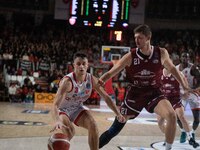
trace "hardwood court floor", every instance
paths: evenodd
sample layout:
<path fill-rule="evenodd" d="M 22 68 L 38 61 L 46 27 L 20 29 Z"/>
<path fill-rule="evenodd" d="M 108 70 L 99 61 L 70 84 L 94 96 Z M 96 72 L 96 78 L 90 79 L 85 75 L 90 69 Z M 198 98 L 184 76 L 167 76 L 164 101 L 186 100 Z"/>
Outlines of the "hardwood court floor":
<path fill-rule="evenodd" d="M 53 122 L 50 112 L 46 114 L 41 114 L 36 112 L 50 110 L 51 104 L 30 104 L 18 103 L 0 102 L 0 121 L 4 120 L 4 124 L 0 124 L 0 150 L 9 150 L 13 149 L 18 150 L 45 150 L 48 148 L 46 146 L 47 140 L 50 135 L 49 131 L 51 130 Z M 150 148 L 150 144 L 154 142 L 163 141 L 164 137 L 158 127 L 156 123 L 155 114 L 150 114 L 145 111 L 143 111 L 138 118 L 133 121 L 128 122 L 124 128 L 119 135 L 112 140 L 109 144 L 105 146 L 102 150 L 118 150 L 117 146 L 143 147 Z M 91 111 L 98 125 L 100 134 L 108 128 L 112 123 L 114 115 L 103 103 L 99 106 L 85 106 L 92 110 Z M 87 130 L 80 128 L 75 126 L 76 132 L 75 136 L 71 142 L 71 150 L 89 150 L 87 142 Z M 16 122 L 7 122 L 10 121 L 22 121 L 29 122 L 25 125 L 16 125 Z M 186 115 L 189 121 L 193 120 L 192 119 L 190 110 L 186 110 Z M 46 125 L 34 126 L 30 122 L 42 122 Z M 37 113 L 21 113 L 25 110 L 33 110 Z M 176 137 L 178 141 L 180 133 L 179 128 L 177 128 Z M 198 129 L 196 134 L 197 140 L 200 135 L 200 129 Z"/>

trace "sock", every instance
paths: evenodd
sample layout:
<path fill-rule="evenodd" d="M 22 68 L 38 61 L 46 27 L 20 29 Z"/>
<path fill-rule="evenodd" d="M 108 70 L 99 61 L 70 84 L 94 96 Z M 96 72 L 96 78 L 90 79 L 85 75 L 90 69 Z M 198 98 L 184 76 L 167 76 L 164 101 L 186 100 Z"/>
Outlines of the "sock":
<path fill-rule="evenodd" d="M 195 133 L 195 130 L 192 129 L 191 133 Z"/>
<path fill-rule="evenodd" d="M 165 150 L 171 150 L 172 148 L 172 144 L 170 144 L 166 142 L 166 145 Z"/>
<path fill-rule="evenodd" d="M 185 132 L 185 130 L 181 128 L 180 129 L 181 132 Z"/>
<path fill-rule="evenodd" d="M 186 134 L 189 141 L 192 137 L 192 135 L 191 130 L 190 132 L 186 132 Z"/>

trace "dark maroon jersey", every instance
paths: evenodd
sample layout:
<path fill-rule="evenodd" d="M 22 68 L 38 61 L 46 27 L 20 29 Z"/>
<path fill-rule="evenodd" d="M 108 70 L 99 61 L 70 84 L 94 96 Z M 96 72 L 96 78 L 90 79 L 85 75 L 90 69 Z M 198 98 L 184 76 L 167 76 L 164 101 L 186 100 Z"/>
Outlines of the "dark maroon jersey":
<path fill-rule="evenodd" d="M 126 67 L 126 73 L 127 81 L 132 84 L 132 86 L 140 88 L 148 88 L 146 87 L 153 88 L 157 88 L 161 86 L 161 79 L 163 67 L 161 63 L 161 55 L 159 47 L 155 47 L 151 46 L 153 50 L 151 55 L 147 57 L 141 54 L 140 50 L 137 48 L 135 48 L 131 50 L 132 58 L 132 63 L 130 67 Z"/>
<path fill-rule="evenodd" d="M 168 76 L 166 76 L 162 75 L 161 79 L 162 83 L 162 85 L 161 89 L 166 97 L 176 97 L 180 98 L 180 87 L 178 82 L 172 75 Z"/>

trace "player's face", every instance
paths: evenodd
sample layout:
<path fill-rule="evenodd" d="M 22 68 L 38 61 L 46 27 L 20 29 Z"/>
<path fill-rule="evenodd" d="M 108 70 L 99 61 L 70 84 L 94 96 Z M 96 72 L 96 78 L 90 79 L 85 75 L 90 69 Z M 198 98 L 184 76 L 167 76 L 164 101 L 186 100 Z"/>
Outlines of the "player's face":
<path fill-rule="evenodd" d="M 135 33 L 134 37 L 135 35 L 135 42 L 137 47 L 141 49 L 143 48 L 148 44 L 150 43 L 147 43 L 151 40 L 149 40 L 150 38 L 141 33 Z"/>
<path fill-rule="evenodd" d="M 189 59 L 189 54 L 187 53 L 182 53 L 181 57 L 181 61 L 182 63 L 186 63 L 187 64 L 188 63 L 190 58 Z"/>
<path fill-rule="evenodd" d="M 86 58 L 82 59 L 84 58 L 78 57 L 74 60 L 73 66 L 74 64 L 74 70 L 76 73 L 81 74 L 81 75 L 86 74 L 88 67 L 88 59 Z"/>

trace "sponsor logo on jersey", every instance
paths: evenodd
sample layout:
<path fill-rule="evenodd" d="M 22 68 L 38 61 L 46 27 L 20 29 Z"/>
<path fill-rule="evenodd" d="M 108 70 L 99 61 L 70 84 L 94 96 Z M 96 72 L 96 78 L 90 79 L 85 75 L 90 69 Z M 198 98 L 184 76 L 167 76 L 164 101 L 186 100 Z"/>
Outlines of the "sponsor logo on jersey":
<path fill-rule="evenodd" d="M 156 58 L 154 61 L 153 59 L 153 63 L 156 64 L 159 62 Z"/>
<path fill-rule="evenodd" d="M 175 81 L 175 77 L 174 79 L 172 76 L 171 81 Z"/>

